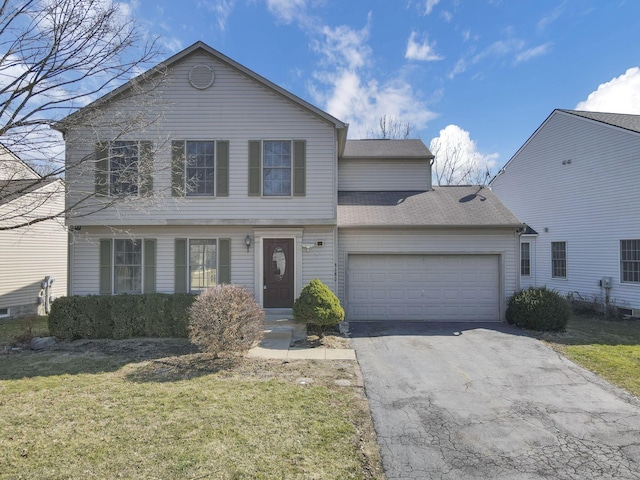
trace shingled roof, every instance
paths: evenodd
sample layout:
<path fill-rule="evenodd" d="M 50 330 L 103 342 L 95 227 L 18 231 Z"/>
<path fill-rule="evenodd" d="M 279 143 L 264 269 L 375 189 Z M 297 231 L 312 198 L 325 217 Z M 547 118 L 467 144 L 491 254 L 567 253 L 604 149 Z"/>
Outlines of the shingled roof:
<path fill-rule="evenodd" d="M 338 192 L 338 227 L 392 226 L 419 227 L 518 227 L 524 226 L 487 187 L 473 186 L 440 186 L 428 191 L 382 192 Z"/>
<path fill-rule="evenodd" d="M 622 128 L 628 130 L 640 133 L 640 115 L 597 112 L 581 111 L 567 110 L 558 110 L 565 113 L 586 118 L 610 125 Z"/>
<path fill-rule="evenodd" d="M 32 179 L 10 180 L 0 180 L 0 205 L 2 205 L 12 201 L 19 197 L 35 191 L 55 181 L 57 179 L 50 178 L 48 179 Z"/>
<path fill-rule="evenodd" d="M 382 158 L 389 159 L 419 159 L 428 160 L 434 158 L 434 156 L 420 139 L 363 139 L 361 140 L 347 140 L 342 158 L 353 159 L 361 158 L 366 159 Z"/>

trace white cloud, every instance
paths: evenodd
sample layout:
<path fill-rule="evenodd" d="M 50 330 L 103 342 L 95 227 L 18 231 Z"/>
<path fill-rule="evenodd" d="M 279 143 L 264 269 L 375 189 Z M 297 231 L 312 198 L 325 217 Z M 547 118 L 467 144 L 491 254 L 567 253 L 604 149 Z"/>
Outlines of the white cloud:
<path fill-rule="evenodd" d="M 288 24 L 294 21 L 306 21 L 306 10 L 307 0 L 266 0 L 266 3 L 269 10 L 277 19 L 287 24 Z"/>
<path fill-rule="evenodd" d="M 214 14 L 216 17 L 217 26 L 221 32 L 226 30 L 227 21 L 235 5 L 236 0 L 202 0 L 198 3 L 198 7 L 204 7 Z"/>
<path fill-rule="evenodd" d="M 413 31 L 410 36 L 407 45 L 405 56 L 409 60 L 432 61 L 436 61 L 444 58 L 436 53 L 434 50 L 435 42 L 433 45 L 429 45 L 427 37 L 421 42 L 416 41 L 417 32 Z"/>
<path fill-rule="evenodd" d="M 441 1 L 439 0 L 426 0 L 425 7 L 425 15 L 429 15 L 433 10 L 433 8 Z"/>
<path fill-rule="evenodd" d="M 346 26 L 331 27 L 325 26 L 321 29 L 321 37 L 316 39 L 312 43 L 314 50 L 322 56 L 321 67 L 313 76 L 320 83 L 309 87 L 316 102 L 332 115 L 350 124 L 350 137 L 365 137 L 372 125 L 376 125 L 380 117 L 385 115 L 396 118 L 403 122 L 408 122 L 417 130 L 424 128 L 429 120 L 437 115 L 429 110 L 410 85 L 400 75 L 381 82 L 373 77 L 371 70 L 373 63 L 373 53 L 368 44 L 370 19 L 369 15 L 367 25 L 358 31 Z"/>
<path fill-rule="evenodd" d="M 634 114 L 640 114 L 640 67 L 634 67 L 628 69 L 625 73 L 605 83 L 599 85 L 597 90 L 588 95 L 587 99 L 577 104 L 575 108 L 580 110 L 619 113 Z"/>
<path fill-rule="evenodd" d="M 478 151 L 476 143 L 470 136 L 469 132 L 456 125 L 452 124 L 439 131 L 439 136 L 431 140 L 429 148 L 436 157 L 433 170 L 434 184 L 469 184 L 484 183 L 486 179 L 485 171 L 493 169 L 499 156 L 497 153 L 485 154 Z"/>
<path fill-rule="evenodd" d="M 549 42 L 535 47 L 530 48 L 518 53 L 515 58 L 515 63 L 521 63 L 546 54 L 548 53 L 550 49 L 552 44 Z"/>

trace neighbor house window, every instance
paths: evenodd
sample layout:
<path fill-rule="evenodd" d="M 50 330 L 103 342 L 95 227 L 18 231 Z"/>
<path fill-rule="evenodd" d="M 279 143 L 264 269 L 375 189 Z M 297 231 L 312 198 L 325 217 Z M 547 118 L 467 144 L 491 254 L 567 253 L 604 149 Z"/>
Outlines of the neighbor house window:
<path fill-rule="evenodd" d="M 0 308 L 0 318 L 10 317 L 10 309 L 8 308 Z"/>
<path fill-rule="evenodd" d="M 526 242 L 527 243 L 521 243 L 521 256 L 520 261 L 521 265 L 521 276 L 530 276 L 530 243 Z"/>
<path fill-rule="evenodd" d="M 132 294 L 142 293 L 142 241 L 137 241 L 126 239 L 116 239 L 114 242 L 114 293 L 119 294 L 125 293 Z"/>
<path fill-rule="evenodd" d="M 186 175 L 186 180 L 185 191 L 187 196 L 214 196 L 215 174 L 215 141 L 185 141 Z"/>
<path fill-rule="evenodd" d="M 189 292 L 196 293 L 201 291 L 218 283 L 217 274 L 217 241 L 208 239 L 206 240 L 189 240 Z"/>
<path fill-rule="evenodd" d="M 620 245 L 621 273 L 621 282 L 640 283 L 640 239 L 635 239 L 633 240 L 621 240 Z"/>
<path fill-rule="evenodd" d="M 110 145 L 109 166 L 109 193 L 113 196 L 125 196 L 138 194 L 139 175 L 139 147 L 138 142 L 132 141 L 115 141 Z"/>
<path fill-rule="evenodd" d="M 567 274 L 566 242 L 552 242 L 551 245 L 552 274 L 552 277 L 557 278 L 566 278 Z"/>
<path fill-rule="evenodd" d="M 263 189 L 262 191 L 264 196 L 291 196 L 292 170 L 292 141 L 263 141 L 263 161 L 262 165 L 263 181 Z"/>

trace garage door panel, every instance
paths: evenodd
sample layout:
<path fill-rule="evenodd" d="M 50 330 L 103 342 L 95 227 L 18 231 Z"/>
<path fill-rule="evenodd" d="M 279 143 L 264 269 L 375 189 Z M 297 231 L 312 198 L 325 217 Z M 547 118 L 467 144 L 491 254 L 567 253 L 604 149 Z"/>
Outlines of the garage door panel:
<path fill-rule="evenodd" d="M 348 260 L 348 318 L 352 320 L 378 320 L 397 319 L 487 321 L 499 320 L 499 257 L 494 255 L 349 255 Z"/>

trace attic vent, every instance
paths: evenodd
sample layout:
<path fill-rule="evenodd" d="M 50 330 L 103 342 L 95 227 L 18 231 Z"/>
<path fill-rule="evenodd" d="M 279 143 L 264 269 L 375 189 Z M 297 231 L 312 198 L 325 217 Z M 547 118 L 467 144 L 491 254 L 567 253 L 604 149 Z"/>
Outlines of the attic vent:
<path fill-rule="evenodd" d="M 214 72 L 212 68 L 206 65 L 197 65 L 192 68 L 189 74 L 189 81 L 191 85 L 195 88 L 203 90 L 207 88 L 212 85 L 214 80 L 215 76 Z"/>

